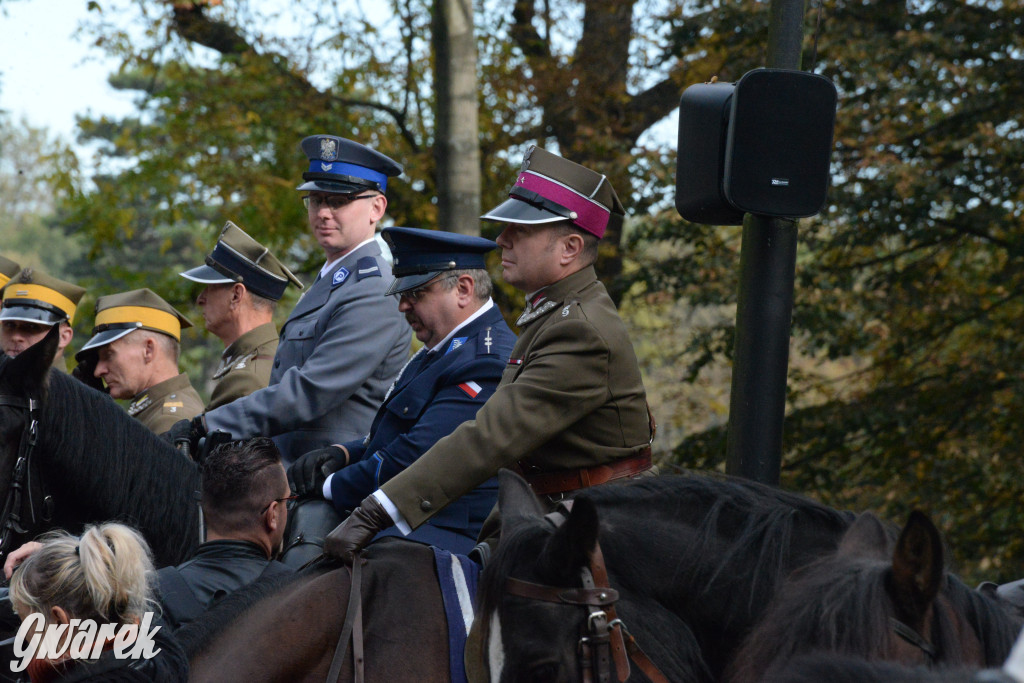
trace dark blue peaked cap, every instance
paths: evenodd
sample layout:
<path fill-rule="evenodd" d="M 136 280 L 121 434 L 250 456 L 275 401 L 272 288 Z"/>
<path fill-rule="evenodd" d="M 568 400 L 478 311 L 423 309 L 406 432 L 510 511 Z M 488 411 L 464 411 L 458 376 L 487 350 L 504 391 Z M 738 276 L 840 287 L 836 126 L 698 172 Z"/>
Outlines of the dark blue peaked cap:
<path fill-rule="evenodd" d="M 392 271 L 395 278 L 385 294 L 400 293 L 414 289 L 426 283 L 444 271 L 486 268 L 485 254 L 498 246 L 495 242 L 484 238 L 448 232 L 405 227 L 390 227 L 382 230 L 382 236 L 390 248 L 393 258 Z"/>
<path fill-rule="evenodd" d="M 303 191 L 313 191 L 349 194 L 367 190 L 378 190 L 385 193 L 388 178 L 400 175 L 403 170 L 402 166 L 386 156 L 354 141 L 332 135 L 315 135 L 305 138 L 301 143 L 301 148 L 310 161 L 309 169 L 301 175 L 306 182 L 296 189 Z"/>

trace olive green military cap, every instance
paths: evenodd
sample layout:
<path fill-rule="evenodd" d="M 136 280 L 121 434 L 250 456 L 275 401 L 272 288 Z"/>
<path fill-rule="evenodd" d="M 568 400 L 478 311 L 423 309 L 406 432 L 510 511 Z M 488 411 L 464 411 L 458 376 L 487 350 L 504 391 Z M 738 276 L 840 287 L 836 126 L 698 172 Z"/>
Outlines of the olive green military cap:
<path fill-rule="evenodd" d="M 126 292 L 100 297 L 96 303 L 96 316 L 92 336 L 75 357 L 79 358 L 86 351 L 107 345 L 137 329 L 146 329 L 166 334 L 179 341 L 181 329 L 193 326 L 187 318 L 156 294 L 147 288 L 143 288 Z"/>
<path fill-rule="evenodd" d="M 241 283 L 254 294 L 264 298 L 276 301 L 280 299 L 290 283 L 302 290 L 303 283 L 265 247 L 232 222 L 227 221 L 213 250 L 206 258 L 206 264 L 179 274 L 190 280 L 205 284 Z"/>
<path fill-rule="evenodd" d="M 620 228 L 624 217 L 624 209 L 608 179 L 603 175 L 533 145 L 526 153 L 518 178 L 508 194 L 510 198 L 481 217 L 485 220 L 530 225 L 539 225 L 566 220 L 601 239 L 608 228 Z"/>
<path fill-rule="evenodd" d="M 0 256 L 0 290 L 4 287 L 9 280 L 21 270 L 21 266 L 15 262 L 1 255 Z"/>
<path fill-rule="evenodd" d="M 0 320 L 17 320 L 46 325 L 51 325 L 62 322 L 72 323 L 79 302 L 86 290 L 82 287 L 57 279 L 33 268 L 24 268 L 10 278 L 3 290 L 3 307 L 0 311 Z"/>

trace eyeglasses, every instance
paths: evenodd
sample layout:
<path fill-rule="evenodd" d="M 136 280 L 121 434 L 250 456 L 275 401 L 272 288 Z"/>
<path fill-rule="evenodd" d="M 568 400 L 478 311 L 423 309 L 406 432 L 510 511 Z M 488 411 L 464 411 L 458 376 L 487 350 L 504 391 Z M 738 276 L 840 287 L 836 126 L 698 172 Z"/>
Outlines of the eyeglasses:
<path fill-rule="evenodd" d="M 435 284 L 458 278 L 458 275 L 447 275 L 434 279 L 415 289 L 399 293 L 392 295 L 400 302 L 403 298 L 412 304 L 416 304 L 426 293 L 432 289 Z"/>
<path fill-rule="evenodd" d="M 297 495 L 291 495 L 286 497 L 278 498 L 273 500 L 264 507 L 260 513 L 261 516 L 266 513 L 274 502 L 281 502 L 295 500 L 300 497 Z"/>
<path fill-rule="evenodd" d="M 307 209 L 311 208 L 317 211 L 326 206 L 333 211 L 340 209 L 357 200 L 379 196 L 374 194 L 353 196 L 344 194 L 328 194 L 326 195 L 307 195 L 302 197 L 303 204 Z"/>

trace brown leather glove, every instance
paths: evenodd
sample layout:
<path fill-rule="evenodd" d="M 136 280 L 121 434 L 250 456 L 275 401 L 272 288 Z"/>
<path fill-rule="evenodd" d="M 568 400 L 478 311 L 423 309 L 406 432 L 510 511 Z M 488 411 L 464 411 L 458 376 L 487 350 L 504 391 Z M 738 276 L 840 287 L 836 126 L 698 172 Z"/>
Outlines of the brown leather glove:
<path fill-rule="evenodd" d="M 363 499 L 347 519 L 332 531 L 325 539 L 323 548 L 325 555 L 341 559 L 345 564 L 352 564 L 355 553 L 365 548 L 377 533 L 392 526 L 394 522 L 381 504 L 371 495 Z"/>

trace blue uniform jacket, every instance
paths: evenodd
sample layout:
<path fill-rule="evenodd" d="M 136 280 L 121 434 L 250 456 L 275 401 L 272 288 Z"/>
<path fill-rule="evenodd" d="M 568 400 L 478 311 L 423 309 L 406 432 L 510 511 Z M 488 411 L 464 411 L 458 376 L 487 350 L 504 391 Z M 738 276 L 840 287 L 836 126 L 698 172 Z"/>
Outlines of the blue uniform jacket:
<path fill-rule="evenodd" d="M 383 295 L 392 278 L 390 267 L 381 255 L 380 245 L 375 240 L 348 253 L 332 271 L 313 284 L 298 302 L 282 328 L 268 387 L 205 413 L 208 430 L 224 429 L 237 440 L 258 435 L 273 436 L 287 465 L 304 452 L 336 443 L 343 443 L 366 434 L 386 391 L 408 357 L 411 334 L 394 298 Z"/>
<path fill-rule="evenodd" d="M 423 453 L 465 421 L 474 419 L 477 411 L 496 389 L 516 339 L 495 306 L 457 332 L 443 350 L 431 355 L 421 350 L 405 368 L 388 397 L 376 414 L 368 439 L 344 443 L 351 456 L 350 464 L 332 476 L 330 486 L 333 503 L 342 514 L 358 505 L 360 501 L 413 462 Z M 497 482 L 492 478 L 455 502 L 407 537 L 464 554 L 474 546 L 482 524 L 496 502 Z"/>

